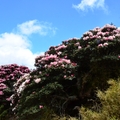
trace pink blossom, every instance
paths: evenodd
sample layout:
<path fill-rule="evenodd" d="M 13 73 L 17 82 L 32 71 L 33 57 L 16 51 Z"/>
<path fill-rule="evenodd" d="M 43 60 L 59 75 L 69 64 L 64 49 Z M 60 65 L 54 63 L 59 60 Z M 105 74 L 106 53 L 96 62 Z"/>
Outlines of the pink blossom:
<path fill-rule="evenodd" d="M 102 38 L 100 37 L 102 36 L 97 36 L 98 39 Z"/>
<path fill-rule="evenodd" d="M 46 63 L 44 67 L 46 68 L 48 65 Z"/>
<path fill-rule="evenodd" d="M 64 64 L 61 65 L 64 69 L 65 65 Z"/>
<path fill-rule="evenodd" d="M 64 58 L 67 58 L 67 56 L 64 56 Z"/>
<path fill-rule="evenodd" d="M 72 63 L 73 66 L 76 66 L 78 64 L 76 63 Z"/>
<path fill-rule="evenodd" d="M 103 47 L 103 44 L 99 44 L 98 47 Z"/>
<path fill-rule="evenodd" d="M 77 46 L 79 46 L 81 44 L 78 42 L 74 44 Z"/>
<path fill-rule="evenodd" d="M 86 37 L 83 37 L 83 40 L 86 40 Z"/>
<path fill-rule="evenodd" d="M 100 30 L 98 33 L 97 31 L 97 34 L 98 36 L 103 34 L 102 33 Z"/>
<path fill-rule="evenodd" d="M 35 92 L 35 91 L 31 93 L 33 94 L 37 93 Z"/>
<path fill-rule="evenodd" d="M 93 38 L 97 38 L 97 35 L 93 35 L 92 39 Z"/>
<path fill-rule="evenodd" d="M 3 83 L 0 83 L 0 89 L 4 89 L 8 87 Z"/>
<path fill-rule="evenodd" d="M 27 84 L 30 83 L 30 79 L 25 81 Z"/>
<path fill-rule="evenodd" d="M 102 36 L 104 36 L 106 34 L 102 32 Z"/>
<path fill-rule="evenodd" d="M 71 77 L 74 77 L 74 74 L 72 74 Z"/>
<path fill-rule="evenodd" d="M 116 37 L 114 36 L 109 36 L 108 39 L 110 40 L 112 40 Z"/>
<path fill-rule="evenodd" d="M 43 105 L 39 105 L 39 108 L 42 109 L 43 107 Z"/>
<path fill-rule="evenodd" d="M 37 93 L 35 92 L 35 91 L 31 93 L 33 94 Z"/>
<path fill-rule="evenodd" d="M 62 45 L 60 45 L 56 48 L 55 49 L 56 51 L 61 49 L 65 49 L 67 46 L 66 47 L 63 43 Z"/>
<path fill-rule="evenodd" d="M 51 62 L 50 65 L 55 65 L 53 66 L 57 65 L 57 62 Z"/>
<path fill-rule="evenodd" d="M 4 95 L 3 91 L 0 91 L 0 95 Z"/>
<path fill-rule="evenodd" d="M 82 47 L 80 46 L 78 46 L 79 51 Z"/>
<path fill-rule="evenodd" d="M 119 37 L 120 37 L 120 34 L 117 34 L 114 36 Z"/>
<path fill-rule="evenodd" d="M 63 53 L 59 51 L 57 54 L 59 55 Z"/>
<path fill-rule="evenodd" d="M 5 99 L 8 101 L 11 101 L 11 98 L 10 97 Z"/>
<path fill-rule="evenodd" d="M 108 37 L 103 37 L 103 40 L 108 40 Z"/>
<path fill-rule="evenodd" d="M 58 62 L 60 64 L 64 63 L 63 62 L 61 58 Z"/>
<path fill-rule="evenodd" d="M 95 29 L 94 27 L 94 31 L 101 31 L 101 28 L 100 27 L 96 27 Z"/>
<path fill-rule="evenodd" d="M 38 78 L 34 80 L 36 82 L 34 83 L 39 83 L 41 80 L 42 79 Z"/>
<path fill-rule="evenodd" d="M 103 46 L 108 46 L 108 43 L 104 43 Z"/>
<path fill-rule="evenodd" d="M 64 79 L 65 78 L 68 76 L 64 75 Z"/>
<path fill-rule="evenodd" d="M 40 70 L 39 74 L 43 73 L 41 72 Z"/>
<path fill-rule="evenodd" d="M 118 32 L 118 30 L 113 30 L 113 33 L 117 34 Z"/>
<path fill-rule="evenodd" d="M 72 63 L 71 62 L 69 59 L 61 59 L 62 61 L 68 64 Z"/>
<path fill-rule="evenodd" d="M 82 39 L 84 40 L 88 40 L 90 38 L 87 36 Z"/>
<path fill-rule="evenodd" d="M 108 46 L 108 43 L 104 43 L 103 46 Z"/>

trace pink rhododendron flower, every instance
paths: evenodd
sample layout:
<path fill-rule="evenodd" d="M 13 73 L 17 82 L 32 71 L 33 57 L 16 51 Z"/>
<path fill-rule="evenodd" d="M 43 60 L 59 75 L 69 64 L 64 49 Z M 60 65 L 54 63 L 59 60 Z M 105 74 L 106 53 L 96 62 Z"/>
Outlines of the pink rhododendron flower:
<path fill-rule="evenodd" d="M 32 92 L 32 94 L 35 94 L 37 92 Z"/>
<path fill-rule="evenodd" d="M 4 89 L 8 87 L 3 83 L 0 83 L 0 89 Z"/>
<path fill-rule="evenodd" d="M 77 46 L 79 46 L 81 44 L 78 42 L 74 44 Z"/>
<path fill-rule="evenodd" d="M 79 51 L 82 47 L 80 46 L 78 46 Z"/>
<path fill-rule="evenodd" d="M 117 34 L 114 36 L 119 37 L 120 37 L 120 34 Z"/>
<path fill-rule="evenodd" d="M 67 56 L 64 56 L 64 58 L 67 58 Z"/>
<path fill-rule="evenodd" d="M 39 74 L 43 73 L 41 72 L 40 70 Z"/>
<path fill-rule="evenodd" d="M 103 37 L 103 40 L 108 40 L 108 37 Z"/>
<path fill-rule="evenodd" d="M 56 53 L 59 55 L 63 53 L 61 52 Z"/>
<path fill-rule="evenodd" d="M 27 84 L 30 83 L 30 79 L 25 81 Z"/>
<path fill-rule="evenodd" d="M 100 31 L 102 29 L 99 27 L 97 27 L 92 30 L 96 31 Z"/>
<path fill-rule="evenodd" d="M 43 105 L 39 105 L 39 108 L 42 109 L 43 107 Z"/>
<path fill-rule="evenodd" d="M 73 74 L 70 76 L 73 77 L 75 75 Z"/>
<path fill-rule="evenodd" d="M 103 47 L 103 44 L 99 44 L 98 47 Z"/>
<path fill-rule="evenodd" d="M 109 36 L 108 39 L 110 40 L 112 40 L 116 37 L 114 36 Z"/>
<path fill-rule="evenodd" d="M 5 99 L 8 101 L 11 101 L 10 97 Z"/>
<path fill-rule="evenodd" d="M 0 91 L 0 95 L 4 95 L 3 91 Z"/>
<path fill-rule="evenodd" d="M 61 65 L 64 69 L 65 65 L 64 64 Z"/>
<path fill-rule="evenodd" d="M 34 83 L 38 83 L 42 80 L 40 78 L 33 80 L 36 82 Z"/>
<path fill-rule="evenodd" d="M 61 49 L 65 49 L 67 46 L 66 47 L 63 43 L 62 45 L 60 45 L 56 48 L 55 49 L 56 51 Z"/>
<path fill-rule="evenodd" d="M 78 64 L 76 63 L 72 63 L 73 66 L 76 66 Z"/>
<path fill-rule="evenodd" d="M 97 36 L 98 39 L 101 39 L 101 36 Z"/>
<path fill-rule="evenodd" d="M 103 46 L 108 46 L 108 43 L 104 43 Z"/>
<path fill-rule="evenodd" d="M 46 68 L 48 65 L 46 63 L 44 67 Z"/>
<path fill-rule="evenodd" d="M 65 78 L 68 76 L 64 75 L 64 79 Z"/>

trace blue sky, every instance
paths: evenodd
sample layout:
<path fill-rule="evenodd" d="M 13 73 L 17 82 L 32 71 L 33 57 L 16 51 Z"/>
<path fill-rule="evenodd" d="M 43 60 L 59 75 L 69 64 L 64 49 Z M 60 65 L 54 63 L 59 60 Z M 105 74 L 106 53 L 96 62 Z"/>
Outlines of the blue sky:
<path fill-rule="evenodd" d="M 13 0 L 0 0 L 0 65 L 10 64 L 12 63 L 16 63 L 20 65 L 25 65 L 29 67 L 29 68 L 33 68 L 34 65 L 34 61 L 35 57 L 43 53 L 48 50 L 50 46 L 55 46 L 61 44 L 62 41 L 71 38 L 75 37 L 80 38 L 84 32 L 85 32 L 96 27 L 101 27 L 105 25 L 106 24 L 110 24 L 111 22 L 118 27 L 120 27 L 120 17 L 119 13 L 120 9 L 119 4 L 120 6 L 120 1 L 118 0 L 62 0 L 19 0 L 21 1 Z"/>

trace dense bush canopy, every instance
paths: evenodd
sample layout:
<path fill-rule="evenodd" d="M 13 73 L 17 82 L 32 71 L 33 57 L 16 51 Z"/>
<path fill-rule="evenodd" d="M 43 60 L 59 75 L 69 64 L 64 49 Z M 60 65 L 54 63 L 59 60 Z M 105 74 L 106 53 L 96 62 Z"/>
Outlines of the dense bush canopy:
<path fill-rule="evenodd" d="M 108 81 L 108 82 L 110 85 L 110 87 L 105 91 L 104 92 L 99 90 L 97 93 L 97 95 L 100 99 L 102 106 L 102 107 L 99 111 L 99 112 L 94 111 L 89 109 L 87 109 L 83 107 L 82 106 L 81 111 L 83 119 L 84 120 L 119 120 L 120 118 L 120 100 L 119 102 L 120 96 L 120 78 L 117 80 L 113 80 L 113 79 Z M 99 105 L 96 106 L 99 107 Z"/>
<path fill-rule="evenodd" d="M 7 111 L 10 106 L 11 98 L 11 96 L 14 92 L 14 88 L 13 86 L 16 81 L 23 75 L 30 72 L 30 69 L 29 71 L 28 67 L 23 66 L 19 66 L 16 64 L 11 64 L 9 65 L 4 65 L 0 66 L 0 106 L 1 104 L 0 109 L 1 115 L 0 115 L 1 117 L 5 115 L 3 114 L 7 114 L 5 113 L 9 111 Z"/>
<path fill-rule="evenodd" d="M 90 106 L 90 102 L 87 101 L 91 99 L 96 99 L 96 89 L 104 90 L 108 88 L 107 81 L 111 78 L 118 78 L 120 74 L 120 68 L 119 70 L 120 62 L 120 29 L 113 25 L 108 24 L 98 29 L 98 27 L 83 34 L 82 38 L 74 38 L 64 41 L 60 45 L 56 46 L 51 46 L 48 51 L 46 51 L 44 55 L 38 56 L 35 60 L 35 69 L 28 74 L 23 75 L 14 85 L 15 92 L 11 97 L 11 103 L 13 112 L 20 118 L 18 119 L 24 120 L 31 116 L 31 120 L 33 119 L 32 117 L 37 115 L 39 117 L 35 119 L 43 119 L 44 113 L 48 115 L 48 116 L 52 114 L 63 115 L 65 114 L 73 116 L 75 115 L 74 110 L 75 106 L 79 106 L 84 105 Z M 49 112 L 45 112 L 49 110 Z"/>
<path fill-rule="evenodd" d="M 113 25 L 108 24 L 101 28 L 96 28 L 85 33 L 83 35 L 80 39 L 74 38 L 64 41 L 59 45 L 50 47 L 48 51 L 47 50 L 43 56 L 39 56 L 35 59 L 35 63 L 36 69 L 31 72 L 26 78 L 26 76 L 17 81 L 16 85 L 16 94 L 13 96 L 20 99 L 19 103 L 13 108 L 18 110 L 18 116 L 28 116 L 31 114 L 36 114 L 47 108 L 51 108 L 55 113 L 60 114 L 71 114 L 73 109 L 76 105 L 80 106 L 82 104 L 86 103 L 86 100 L 90 99 L 95 97 L 95 90 L 99 88 L 100 89 L 105 89 L 108 87 L 107 80 L 110 78 L 117 78 L 120 72 L 119 69 L 120 49 L 119 44 L 120 46 L 120 30 Z"/>

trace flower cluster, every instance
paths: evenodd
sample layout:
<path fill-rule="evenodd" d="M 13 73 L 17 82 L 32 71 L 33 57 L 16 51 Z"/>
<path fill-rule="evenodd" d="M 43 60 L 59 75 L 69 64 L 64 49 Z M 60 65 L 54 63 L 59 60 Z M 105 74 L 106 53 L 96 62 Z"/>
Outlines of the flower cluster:
<path fill-rule="evenodd" d="M 113 25 L 105 25 L 104 27 L 100 28 L 98 27 L 85 33 L 80 39 L 76 38 L 73 38 L 62 42 L 62 44 L 55 46 L 50 47 L 48 51 L 46 51 L 44 55 L 36 57 L 35 61 L 35 65 L 36 69 L 32 71 L 28 74 L 26 74 L 19 79 L 14 85 L 16 93 L 12 96 L 12 103 L 15 109 L 17 108 L 14 104 L 14 98 L 18 97 L 20 102 L 17 105 L 18 111 L 22 116 L 22 112 L 27 111 L 29 115 L 34 109 L 35 107 L 36 113 L 40 110 L 37 109 L 44 109 L 46 105 L 50 105 L 53 107 L 57 107 L 54 109 L 57 109 L 61 107 L 60 105 L 65 103 L 64 99 L 65 100 L 70 96 L 78 96 L 83 99 L 85 97 L 83 96 L 89 97 L 91 91 L 97 87 L 100 80 L 101 79 L 96 80 L 93 76 L 97 77 L 96 73 L 99 75 L 96 70 L 95 73 L 94 75 L 94 71 L 96 67 L 94 65 L 98 66 L 97 65 L 97 59 L 98 59 L 102 61 L 103 59 L 105 63 L 105 59 L 109 57 L 113 57 L 110 59 L 113 60 L 115 56 L 116 56 L 119 61 L 120 57 L 120 30 L 118 29 Z M 4 79 L 2 79 L 3 83 L 0 87 L 2 89 L 6 89 L 7 85 L 5 84 L 4 83 Z M 53 101 L 56 101 L 56 105 L 52 105 Z M 1 91 L 0 93 L 2 97 L 4 93 L 4 92 Z M 29 112 L 28 108 L 32 109 L 29 114 Z M 14 78 L 11 74 L 10 77 L 12 79 Z M 22 105 L 23 101 L 25 106 L 23 107 Z M 94 80 L 94 84 L 92 83 Z M 5 74 L 4 71 L 3 74 Z M 104 67 L 107 68 L 109 67 Z"/>
<path fill-rule="evenodd" d="M 119 30 L 116 26 L 108 24 L 102 27 L 103 28 L 97 27 L 95 29 L 87 31 L 89 32 L 84 33 L 81 39 L 80 44 L 81 47 L 78 48 L 80 48 L 79 54 L 80 53 L 79 55 L 82 55 L 80 52 L 82 47 L 83 52 L 84 51 L 86 51 L 86 54 L 87 52 L 89 56 L 87 57 L 90 57 L 91 61 L 92 61 L 96 60 L 94 61 L 105 59 L 114 59 L 118 60 L 118 55 L 120 54 L 119 50 L 120 51 L 119 47 L 120 43 L 120 28 Z"/>
<path fill-rule="evenodd" d="M 105 27 L 99 28 L 98 27 L 94 29 L 89 31 L 89 32 L 84 33 L 82 39 L 85 40 L 92 41 L 90 40 L 96 39 L 100 39 L 102 41 L 106 41 L 104 42 L 109 41 L 111 41 L 115 39 L 116 38 L 120 38 L 120 29 L 116 29 L 118 28 L 113 25 L 112 25 L 106 24 L 108 25 L 103 26 Z"/>
<path fill-rule="evenodd" d="M 35 103 L 37 108 L 43 108 L 38 106 L 41 104 L 44 106 L 44 105 L 46 101 L 44 98 L 44 96 L 50 94 L 51 96 L 54 92 L 55 95 L 57 91 L 62 92 L 67 90 L 71 91 L 69 94 L 72 93 L 73 90 L 71 88 L 70 84 L 73 84 L 74 88 L 75 86 L 76 80 L 76 75 L 77 63 L 71 60 L 69 57 L 68 53 L 64 52 L 69 48 L 67 44 L 71 43 L 77 50 L 81 49 L 80 44 L 80 42 L 76 39 L 69 39 L 65 44 L 65 42 L 58 46 L 49 47 L 51 48 L 43 55 L 36 57 L 35 62 L 36 69 L 32 71 L 28 74 L 26 74 L 19 79 L 14 85 L 15 89 L 15 94 L 13 94 L 11 98 L 12 100 L 12 106 L 14 107 L 13 110 L 18 109 L 22 109 L 22 107 L 20 107 L 20 103 L 19 103 L 16 105 L 14 101 L 16 101 L 16 98 L 20 100 L 24 99 L 24 102 L 30 100 L 27 98 L 33 99 L 33 100 L 37 98 L 41 100 L 38 103 Z M 28 96 L 25 98 L 23 98 L 23 96 Z M 41 101 L 42 101 L 44 102 L 41 103 Z M 34 94 L 34 98 L 33 96 Z M 71 47 L 70 48 L 71 50 Z M 62 90 L 63 89 L 65 90 Z M 26 104 L 27 106 L 27 103 Z"/>
<path fill-rule="evenodd" d="M 11 94 L 13 93 L 14 89 L 13 85 L 20 77 L 26 73 L 29 73 L 30 71 L 27 67 L 23 66 L 19 66 L 16 64 L 11 64 L 9 65 L 4 65 L 0 66 L 0 102 L 5 101 L 5 100 L 9 101 L 11 99 L 9 99 Z"/>
<path fill-rule="evenodd" d="M 54 61 L 57 57 L 57 55 L 49 54 L 51 55 L 47 54 L 44 56 L 39 56 L 34 60 L 36 61 L 35 66 L 37 66 L 47 64 L 51 61 Z"/>
<path fill-rule="evenodd" d="M 64 49 L 68 46 L 66 46 L 63 44 L 61 45 L 56 47 L 55 50 L 57 51 L 63 49 Z"/>
<path fill-rule="evenodd" d="M 25 74 L 17 80 L 17 81 L 14 85 L 16 91 L 18 96 L 20 96 L 21 92 L 25 89 L 27 83 L 28 85 L 30 82 L 30 75 L 31 74 L 27 73 Z"/>

